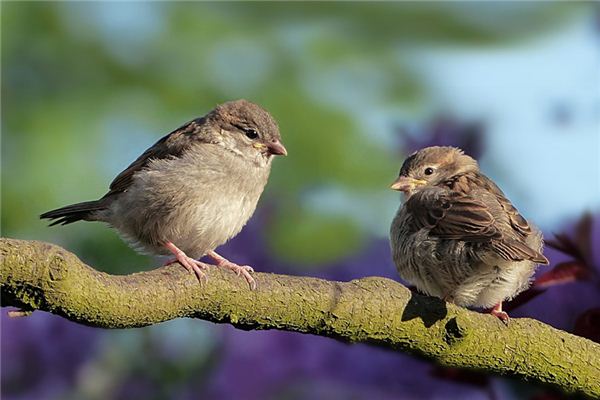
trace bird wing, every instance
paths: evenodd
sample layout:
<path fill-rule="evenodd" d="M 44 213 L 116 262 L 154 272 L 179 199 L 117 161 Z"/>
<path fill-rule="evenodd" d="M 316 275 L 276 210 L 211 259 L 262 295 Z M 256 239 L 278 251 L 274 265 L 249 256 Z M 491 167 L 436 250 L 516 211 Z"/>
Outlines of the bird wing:
<path fill-rule="evenodd" d="M 181 155 L 185 149 L 189 147 L 195 140 L 191 138 L 191 135 L 198 132 L 203 122 L 203 117 L 189 122 L 160 139 L 143 153 L 114 179 L 110 184 L 109 191 L 104 197 L 106 197 L 126 191 L 132 183 L 135 173 L 145 168 L 151 160 L 162 159 L 170 157 L 177 157 Z"/>
<path fill-rule="evenodd" d="M 436 188 L 420 190 L 410 197 L 406 204 L 407 209 L 412 216 L 417 229 L 424 228 L 429 229 L 431 235 L 441 238 L 480 242 L 501 238 L 501 233 L 494 224 L 495 220 L 492 214 L 486 205 L 474 197 Z"/>
<path fill-rule="evenodd" d="M 526 220 L 506 197 L 499 187 L 491 180 L 484 175 L 480 175 L 479 177 L 490 192 L 494 194 L 499 203 L 508 216 L 511 226 L 520 236 L 524 238 L 528 236 L 532 233 L 532 229 L 527 220 Z"/>
<path fill-rule="evenodd" d="M 437 188 L 422 190 L 410 197 L 406 204 L 407 209 L 413 218 L 416 229 L 427 228 L 430 235 L 442 239 L 451 239 L 477 243 L 487 243 L 494 252 L 503 259 L 514 261 L 530 260 L 540 263 L 547 263 L 545 257 L 532 249 L 516 237 L 508 237 L 498 228 L 498 222 L 494 217 L 489 206 L 483 201 L 473 196 Z"/>

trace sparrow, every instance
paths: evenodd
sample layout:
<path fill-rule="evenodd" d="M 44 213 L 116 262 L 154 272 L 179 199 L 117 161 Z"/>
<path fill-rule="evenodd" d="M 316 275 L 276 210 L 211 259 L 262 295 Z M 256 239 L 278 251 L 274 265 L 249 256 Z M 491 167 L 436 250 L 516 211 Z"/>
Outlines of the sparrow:
<path fill-rule="evenodd" d="M 419 291 L 465 307 L 491 308 L 491 313 L 506 323 L 509 319 L 508 314 L 502 310 L 502 302 L 512 298 L 527 288 L 538 264 L 548 264 L 548 260 L 542 254 L 543 241 L 541 232 L 523 217 L 492 180 L 479 171 L 478 162 L 456 147 L 425 147 L 412 154 L 405 160 L 391 189 L 403 192 L 406 200 L 398 210 L 391 225 L 390 240 L 393 259 L 401 278 L 415 285 Z"/>
<path fill-rule="evenodd" d="M 252 290 L 257 286 L 251 274 L 252 267 L 233 263 L 215 252 L 216 248 L 238 234 L 254 212 L 261 194 L 267 182 L 274 156 L 288 154 L 282 143 L 278 125 L 271 115 L 261 107 L 246 100 L 237 100 L 221 104 L 204 116 L 191 121 L 158 140 L 113 180 L 107 193 L 100 199 L 70 205 L 41 214 L 40 218 L 52 220 L 51 226 L 58 224 L 66 225 L 80 220 L 103 222 L 116 229 L 124 240 L 141 253 L 162 256 L 174 256 L 165 265 L 178 262 L 202 282 L 206 277 L 203 271 L 207 266 L 196 259 L 206 255 L 214 260 L 217 266 L 224 267 L 244 276 Z"/>

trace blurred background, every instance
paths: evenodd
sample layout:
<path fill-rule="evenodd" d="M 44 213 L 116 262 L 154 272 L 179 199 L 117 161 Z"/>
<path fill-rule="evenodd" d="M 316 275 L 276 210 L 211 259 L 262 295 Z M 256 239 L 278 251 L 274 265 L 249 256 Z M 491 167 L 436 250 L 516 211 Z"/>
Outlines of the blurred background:
<path fill-rule="evenodd" d="M 514 317 L 528 316 L 600 342 L 600 248 L 600 11 L 597 3 L 324 3 L 2 2 L 2 44 L 2 236 L 43 240 L 62 245 L 99 270 L 122 274 L 156 267 L 157 260 L 135 254 L 113 231 L 100 224 L 85 223 L 49 228 L 37 216 L 46 210 L 102 196 L 112 178 L 158 138 L 225 101 L 244 97 L 265 107 L 277 118 L 289 156 L 276 160 L 268 187 L 252 220 L 239 236 L 220 249 L 224 255 L 262 271 L 315 276 L 343 280 L 375 275 L 398 279 L 390 257 L 387 236 L 390 222 L 401 201 L 398 193 L 387 190 L 406 155 L 421 147 L 437 144 L 460 146 L 479 159 L 484 172 L 494 179 L 525 216 L 542 228 L 549 243 L 546 252 L 552 266 L 540 269 L 536 286 L 507 306 Z M 2 399 L 430 399 L 555 399 L 562 395 L 512 380 L 437 367 L 430 362 L 364 345 L 346 345 L 330 339 L 283 332 L 245 332 L 197 320 L 177 320 L 141 329 L 114 331 L 87 328 L 39 311 L 27 318 L 8 319 L 3 308 L 1 319 Z"/>

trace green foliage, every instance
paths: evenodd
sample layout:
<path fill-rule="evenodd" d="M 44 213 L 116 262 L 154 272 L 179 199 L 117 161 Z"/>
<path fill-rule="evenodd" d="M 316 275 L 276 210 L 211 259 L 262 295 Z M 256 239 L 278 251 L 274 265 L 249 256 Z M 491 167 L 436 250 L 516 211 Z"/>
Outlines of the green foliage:
<path fill-rule="evenodd" d="M 111 178 L 154 141 L 187 120 L 205 113 L 219 102 L 244 97 L 262 104 L 277 117 L 290 156 L 277 161 L 266 196 L 277 202 L 277 213 L 266 228 L 278 255 L 298 261 L 321 262 L 344 256 L 359 246 L 367 228 L 354 219 L 320 213 L 304 203 L 303 193 L 333 184 L 350 197 L 355 191 L 381 193 L 397 169 L 398 159 L 380 138 L 393 136 L 391 120 L 388 133 L 375 132 L 368 121 L 376 111 L 393 109 L 416 110 L 426 99 L 422 78 L 407 62 L 409 49 L 425 44 L 475 46 L 499 45 L 545 31 L 581 7 L 563 4 L 371 3 L 69 3 L 7 2 L 2 4 L 2 234 L 15 237 L 42 238 L 82 251 L 81 256 L 100 265 L 144 263 L 104 228 L 89 226 L 47 229 L 36 215 L 48 209 L 101 196 Z M 388 227 L 382 226 L 379 233 L 385 235 Z"/>
<path fill-rule="evenodd" d="M 269 233 L 275 254 L 281 258 L 287 258 L 304 263 L 309 267 L 318 267 L 317 263 L 331 261 L 343 256 L 352 254 L 360 249 L 361 237 L 358 227 L 351 221 L 346 218 L 328 216 L 318 213 L 312 214 L 305 212 L 293 212 L 279 215 L 270 228 Z"/>

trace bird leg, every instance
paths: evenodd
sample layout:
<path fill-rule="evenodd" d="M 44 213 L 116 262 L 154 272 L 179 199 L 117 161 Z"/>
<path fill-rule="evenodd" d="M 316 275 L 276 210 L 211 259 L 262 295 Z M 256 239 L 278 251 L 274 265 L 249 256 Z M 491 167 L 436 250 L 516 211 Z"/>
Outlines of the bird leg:
<path fill-rule="evenodd" d="M 254 272 L 252 267 L 245 265 L 241 266 L 230 261 L 218 254 L 214 251 L 209 251 L 206 255 L 213 259 L 216 263 L 217 266 L 225 268 L 235 272 L 238 276 L 243 275 L 249 285 L 251 290 L 256 290 L 256 283 L 254 279 L 249 273 Z"/>
<path fill-rule="evenodd" d="M 206 276 L 202 270 L 209 268 L 204 264 L 199 261 L 192 258 L 188 256 L 171 242 L 166 242 L 164 246 L 172 253 L 174 254 L 175 258 L 167 261 L 164 265 L 168 265 L 173 263 L 178 262 L 191 273 L 193 272 L 201 283 L 207 280 Z"/>
<path fill-rule="evenodd" d="M 490 314 L 491 314 L 499 318 L 503 323 L 508 324 L 509 320 L 509 316 L 506 312 L 502 311 L 502 302 L 500 302 L 497 304 L 491 309 Z"/>

